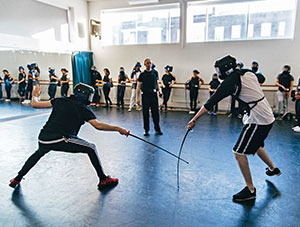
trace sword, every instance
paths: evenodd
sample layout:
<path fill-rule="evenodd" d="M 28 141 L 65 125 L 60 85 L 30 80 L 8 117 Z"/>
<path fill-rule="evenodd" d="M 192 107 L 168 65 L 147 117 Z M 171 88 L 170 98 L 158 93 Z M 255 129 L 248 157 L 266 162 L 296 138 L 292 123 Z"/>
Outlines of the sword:
<path fill-rule="evenodd" d="M 127 136 L 131 136 L 142 141 L 155 147 L 169 154 L 169 155 L 173 155 L 172 156 L 177 158 L 179 162 L 179 160 L 180 160 L 186 163 L 187 164 L 189 164 L 189 162 L 172 153 L 165 149 L 161 147 L 146 140 L 130 133 L 130 131 L 128 131 L 126 136 L 129 137 Z"/>

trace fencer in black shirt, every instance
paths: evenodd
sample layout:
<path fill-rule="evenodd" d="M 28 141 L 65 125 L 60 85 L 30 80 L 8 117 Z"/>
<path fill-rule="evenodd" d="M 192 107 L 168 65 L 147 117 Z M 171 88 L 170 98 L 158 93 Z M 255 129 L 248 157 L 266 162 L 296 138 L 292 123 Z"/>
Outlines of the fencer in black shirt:
<path fill-rule="evenodd" d="M 50 101 L 38 101 L 38 97 L 41 92 L 38 85 L 36 86 L 33 92 L 32 107 L 37 108 L 48 108 L 52 107 L 52 111 L 49 118 L 39 135 L 38 139 L 39 145 L 38 150 L 29 157 L 22 168 L 14 179 L 11 179 L 10 186 L 14 188 L 19 185 L 22 179 L 39 160 L 46 154 L 52 150 L 74 153 L 84 153 L 88 154 L 90 160 L 99 178 L 98 188 L 101 190 L 111 186 L 115 186 L 118 182 L 118 179 L 106 176 L 103 171 L 98 153 L 95 145 L 78 137 L 77 135 L 82 125 L 87 122 L 91 124 L 95 129 L 105 131 L 117 131 L 123 135 L 127 135 L 127 131 L 123 128 L 99 122 L 91 109 L 87 106 L 91 101 L 93 97 L 94 91 L 93 87 L 79 82 L 74 88 L 74 94 L 69 97 L 63 97 L 54 99 Z"/>

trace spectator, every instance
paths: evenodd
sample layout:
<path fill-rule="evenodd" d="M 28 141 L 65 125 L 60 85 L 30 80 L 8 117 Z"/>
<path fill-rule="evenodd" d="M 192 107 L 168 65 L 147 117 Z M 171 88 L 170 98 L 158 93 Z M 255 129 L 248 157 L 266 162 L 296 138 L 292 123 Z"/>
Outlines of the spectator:
<path fill-rule="evenodd" d="M 278 120 L 282 120 L 283 115 L 287 113 L 288 109 L 288 99 L 290 96 L 292 91 L 294 78 L 293 77 L 290 73 L 291 69 L 292 68 L 288 65 L 285 65 L 281 74 L 278 75 L 276 79 L 275 85 L 278 86 L 278 90 L 276 94 L 277 98 L 277 108 Z"/>

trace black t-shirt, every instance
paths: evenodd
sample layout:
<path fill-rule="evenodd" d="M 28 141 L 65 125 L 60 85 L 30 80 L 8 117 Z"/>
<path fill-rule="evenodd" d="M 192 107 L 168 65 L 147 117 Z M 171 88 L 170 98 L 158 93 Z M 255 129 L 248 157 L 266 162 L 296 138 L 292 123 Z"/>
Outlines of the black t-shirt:
<path fill-rule="evenodd" d="M 58 77 L 54 74 L 49 74 L 50 83 L 51 82 L 56 82 L 58 80 L 51 78 L 52 76 L 57 78 Z"/>
<path fill-rule="evenodd" d="M 65 74 L 63 74 L 61 78 L 61 81 L 67 81 L 68 79 L 68 74 L 63 75 Z M 62 83 L 62 86 L 65 87 L 69 87 L 69 83 Z"/>
<path fill-rule="evenodd" d="M 167 88 L 168 88 L 174 79 L 175 82 L 175 77 L 171 74 L 164 74 L 162 78 L 163 83 L 166 87 Z"/>
<path fill-rule="evenodd" d="M 189 85 L 189 89 L 191 90 L 195 89 L 198 90 L 199 86 L 199 78 L 197 75 L 196 77 L 192 77 L 188 83 Z"/>
<path fill-rule="evenodd" d="M 101 74 L 97 71 L 95 70 L 91 70 L 91 85 L 94 86 L 95 86 L 96 82 L 97 84 L 96 80 L 102 80 Z"/>
<path fill-rule="evenodd" d="M 19 81 L 23 80 L 24 79 L 26 79 L 26 75 L 23 71 L 23 73 L 19 73 L 19 78 L 18 76 Z M 20 88 L 21 87 L 24 87 L 26 84 L 25 80 L 23 82 L 19 83 Z"/>
<path fill-rule="evenodd" d="M 157 90 L 157 79 L 156 75 L 153 71 L 146 71 L 145 69 L 145 71 L 141 73 L 138 79 L 139 82 L 142 82 L 141 91 L 142 89 L 143 94 L 154 94 Z"/>
<path fill-rule="evenodd" d="M 209 84 L 212 90 L 213 89 L 217 89 L 218 85 L 219 87 L 220 81 L 217 79 L 212 79 Z"/>
<path fill-rule="evenodd" d="M 293 89 L 289 86 L 291 86 L 291 81 L 294 81 L 294 79 L 292 75 L 288 72 L 285 71 L 283 72 L 280 74 L 279 74 L 277 78 L 279 82 L 279 84 L 283 85 L 286 89 L 287 88 Z M 278 87 L 279 91 L 284 91 L 283 88 L 279 87 L 279 89 Z"/>
<path fill-rule="evenodd" d="M 92 110 L 73 96 L 68 97 L 54 98 L 51 102 L 53 108 L 50 116 L 48 120 L 41 131 L 38 139 L 46 141 L 57 139 L 63 137 L 72 137 L 77 136 L 81 126 L 86 122 L 93 119 L 96 119 L 96 117 Z"/>
<path fill-rule="evenodd" d="M 127 78 L 124 72 L 120 72 L 118 79 L 118 82 L 121 83 L 122 81 L 126 81 Z M 125 84 L 124 85 L 125 87 Z"/>
<path fill-rule="evenodd" d="M 157 79 L 158 81 L 159 79 L 159 75 L 157 70 L 153 69 L 152 70 L 154 73 Z"/>

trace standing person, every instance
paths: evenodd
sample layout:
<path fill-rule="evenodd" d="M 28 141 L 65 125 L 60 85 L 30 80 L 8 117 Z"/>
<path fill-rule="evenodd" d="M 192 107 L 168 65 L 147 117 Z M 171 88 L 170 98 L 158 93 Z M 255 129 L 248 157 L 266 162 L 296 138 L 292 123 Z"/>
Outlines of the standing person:
<path fill-rule="evenodd" d="M 56 75 L 55 73 L 55 69 L 50 67 L 49 68 L 49 81 L 48 94 L 50 98 L 48 99 L 50 100 L 55 98 L 56 91 L 57 87 L 57 82 L 58 84 L 59 79 Z"/>
<path fill-rule="evenodd" d="M 33 77 L 33 85 L 39 84 L 40 72 L 40 70 L 37 64 L 36 63 L 32 63 L 31 66 L 31 73 Z"/>
<path fill-rule="evenodd" d="M 65 68 L 63 68 L 61 69 L 62 75 L 60 79 L 61 89 L 61 95 L 62 97 L 66 97 L 68 96 L 69 84 L 70 80 L 70 76 L 68 74 L 68 70 Z"/>
<path fill-rule="evenodd" d="M 212 79 L 209 84 L 209 93 L 211 97 L 216 91 L 216 90 L 220 84 L 220 82 L 218 78 L 218 76 L 215 72 L 212 77 Z M 215 105 L 214 105 L 210 111 L 210 115 L 212 115 L 212 114 L 216 116 L 218 111 L 218 103 Z"/>
<path fill-rule="evenodd" d="M 300 132 L 300 78 L 298 84 L 296 91 L 295 92 L 295 98 L 294 96 L 295 102 L 295 107 L 296 113 L 297 125 L 293 127 L 293 131 L 296 132 Z"/>
<path fill-rule="evenodd" d="M 24 70 L 24 67 L 22 66 L 19 67 L 18 86 L 19 84 L 18 88 L 18 92 L 21 98 L 20 97 L 20 102 L 23 102 L 25 100 L 26 86 L 26 74 Z"/>
<path fill-rule="evenodd" d="M 91 84 L 95 91 L 94 97 L 92 102 L 91 105 L 96 105 L 98 108 L 100 105 L 100 98 L 99 89 L 99 85 L 102 81 L 102 79 L 101 75 L 97 70 L 95 66 L 92 66 L 91 69 Z"/>
<path fill-rule="evenodd" d="M 27 82 L 26 92 L 25 99 L 22 103 L 22 104 L 26 104 L 30 103 L 31 98 L 32 98 L 33 82 L 33 77 L 31 71 L 32 70 L 31 65 L 27 65 L 28 71 L 29 69 L 28 73 Z"/>
<path fill-rule="evenodd" d="M 129 80 L 128 76 L 126 75 L 123 67 L 120 67 L 120 72 L 118 78 L 117 95 L 117 109 L 119 109 L 121 104 L 122 108 L 123 110 L 124 108 L 124 98 L 126 86 L 126 82 L 130 81 Z"/>
<path fill-rule="evenodd" d="M 252 66 L 251 68 L 252 70 L 256 75 L 260 84 L 263 84 L 265 82 L 265 78 L 261 72 L 259 70 L 259 66 L 258 62 L 254 61 L 252 62 Z M 242 65 L 241 69 L 243 67 Z"/>
<path fill-rule="evenodd" d="M 168 65 L 163 69 L 165 69 L 165 73 L 162 78 L 161 82 L 162 86 L 163 100 L 162 110 L 163 108 L 166 113 L 167 111 L 167 103 L 169 99 L 172 87 L 176 82 L 176 78 L 170 73 L 173 71 L 173 67 Z"/>
<path fill-rule="evenodd" d="M 195 114 L 195 113 L 197 106 L 197 101 L 199 89 L 204 83 L 204 81 L 201 77 L 197 76 L 201 73 L 199 71 L 195 69 L 194 71 L 193 69 L 193 76 L 185 83 L 185 87 L 183 88 L 190 90 L 190 106 L 191 110 L 190 110 L 189 114 Z"/>
<path fill-rule="evenodd" d="M 282 116 L 288 112 L 288 98 L 290 97 L 293 87 L 293 83 L 294 79 L 292 75 L 290 74 L 291 68 L 289 65 L 285 65 L 281 74 L 278 75 L 276 79 L 275 85 L 278 86 L 278 90 L 276 94 L 277 98 L 277 108 L 278 120 L 282 120 Z"/>
<path fill-rule="evenodd" d="M 110 76 L 110 72 L 108 68 L 106 68 L 104 69 L 103 86 L 103 92 L 105 97 L 106 107 L 105 105 L 106 109 L 110 104 L 111 107 L 112 103 L 112 102 L 109 96 L 110 90 L 112 86 L 113 88 L 113 85 L 112 78 L 108 77 Z"/>
<path fill-rule="evenodd" d="M 156 69 L 155 70 L 156 66 L 153 62 L 151 68 L 155 75 L 157 79 L 158 81 L 159 79 L 159 74 L 157 70 Z"/>
<path fill-rule="evenodd" d="M 149 109 L 151 109 L 152 119 L 153 117 L 154 126 L 156 133 L 156 135 L 163 135 L 160 128 L 159 122 L 159 118 L 158 101 L 157 92 L 159 92 L 159 87 L 158 80 L 156 75 L 151 68 L 152 63 L 150 59 L 149 58 L 145 59 L 144 64 L 146 68 L 140 75 L 138 79 L 137 92 L 137 104 L 139 105 L 141 104 L 140 97 L 140 91 L 142 91 L 142 108 L 143 112 L 144 132 L 144 136 L 149 136 L 149 132 L 150 128 L 149 123 Z"/>
<path fill-rule="evenodd" d="M 268 165 L 266 173 L 268 176 L 281 175 L 280 171 L 272 162 L 264 149 L 264 141 L 267 137 L 275 120 L 271 107 L 264 95 L 257 78 L 251 70 L 243 69 L 236 69 L 236 59 L 230 56 L 227 56 L 215 62 L 215 67 L 220 79 L 224 80 L 217 89 L 215 93 L 204 105 L 190 121 L 188 124 L 188 130 L 192 129 L 195 125 L 197 119 L 202 115 L 213 107 L 217 103 L 229 95 L 235 95 L 238 101 L 242 103 L 246 113 L 243 119 L 244 127 L 238 140 L 233 149 L 234 154 L 245 181 L 246 187 L 232 197 L 236 201 L 244 201 L 256 198 L 256 190 L 253 184 L 248 162 L 247 155 L 254 155 L 256 152 L 260 158 Z"/>
<path fill-rule="evenodd" d="M 3 99 L 3 97 L 2 86 L 3 80 L 0 74 L 0 101 L 4 100 Z"/>
<path fill-rule="evenodd" d="M 11 93 L 12 85 L 14 82 L 14 78 L 9 74 L 8 70 L 4 69 L 3 71 L 4 77 L 5 88 L 7 96 L 5 100 L 6 102 L 10 102 L 11 100 Z"/>
<path fill-rule="evenodd" d="M 136 104 L 136 95 L 137 81 L 139 76 L 141 72 L 140 67 L 141 69 L 141 65 L 140 62 L 137 62 L 131 74 L 130 81 L 132 82 L 131 95 L 130 103 L 128 111 L 132 111 L 132 109 Z"/>
<path fill-rule="evenodd" d="M 95 145 L 76 136 L 77 135 L 82 125 L 86 122 L 90 123 L 95 129 L 103 131 L 116 131 L 123 135 L 127 135 L 127 131 L 123 128 L 102 123 L 97 120 L 95 115 L 87 105 L 89 104 L 93 97 L 94 89 L 90 86 L 79 82 L 74 88 L 74 95 L 67 97 L 56 98 L 50 101 L 39 102 L 38 97 L 41 92 L 38 85 L 34 89 L 32 101 L 32 107 L 37 108 L 52 108 L 51 114 L 48 120 L 40 132 L 38 139 L 38 150 L 29 157 L 21 169 L 16 177 L 12 179 L 9 185 L 14 188 L 19 185 L 24 176 L 28 173 L 43 156 L 53 150 L 74 153 L 83 153 L 87 154 L 99 178 L 98 188 L 101 190 L 118 184 L 118 179 L 110 177 L 104 174 L 98 153 Z"/>

